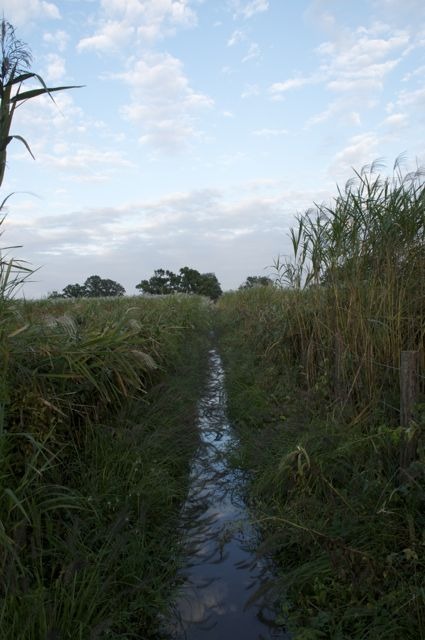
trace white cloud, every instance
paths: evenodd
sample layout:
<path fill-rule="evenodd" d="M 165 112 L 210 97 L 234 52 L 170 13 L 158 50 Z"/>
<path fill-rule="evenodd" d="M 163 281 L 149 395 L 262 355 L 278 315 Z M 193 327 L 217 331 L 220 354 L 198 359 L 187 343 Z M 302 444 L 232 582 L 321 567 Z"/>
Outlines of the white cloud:
<path fill-rule="evenodd" d="M 30 217 L 23 211 L 22 216 L 10 218 L 8 237 L 11 243 L 18 239 L 25 247 L 25 257 L 34 265 L 45 264 L 38 274 L 42 284 L 27 288 L 26 296 L 35 290 L 39 294 L 55 289 L 60 290 L 70 282 L 82 282 L 93 273 L 116 280 L 124 285 L 129 293 L 135 292 L 134 286 L 143 278 L 152 275 L 154 269 L 162 267 L 176 271 L 186 264 L 203 272 L 214 271 L 224 288 L 239 286 L 248 275 L 264 272 L 275 256 L 288 250 L 286 235 L 293 211 L 302 203 L 306 205 L 319 196 L 305 191 L 285 190 L 277 185 L 270 185 L 273 193 L 267 190 L 267 184 L 261 185 L 266 191 L 259 193 L 248 184 L 242 184 L 230 192 L 213 188 L 170 194 L 154 200 L 125 203 L 119 206 L 103 206 L 72 210 L 60 215 Z M 139 261 L 143 254 L 143 266 Z"/>
<path fill-rule="evenodd" d="M 409 48 L 410 37 L 407 31 L 393 31 L 386 24 L 375 22 L 369 27 L 362 26 L 352 30 L 341 27 L 339 33 L 334 34 L 334 38 L 323 43 L 315 49 L 320 59 L 319 69 L 311 75 L 293 78 L 273 84 L 270 89 L 274 98 L 280 98 L 287 92 L 295 88 L 301 88 L 309 84 L 319 83 L 338 96 L 336 100 L 332 100 L 324 110 L 310 117 L 306 123 L 306 128 L 326 122 L 333 118 L 339 124 L 359 126 L 364 111 L 377 105 L 377 97 L 384 87 L 388 77 L 401 61 L 405 51 Z M 323 3 L 318 0 L 315 4 L 319 6 Z"/>
<path fill-rule="evenodd" d="M 245 99 L 245 98 L 258 96 L 260 93 L 260 89 L 259 85 L 255 84 L 247 84 L 244 89 L 241 95 L 241 98 Z"/>
<path fill-rule="evenodd" d="M 134 40 L 135 30 L 133 26 L 117 21 L 108 21 L 99 29 L 95 35 L 81 39 L 77 46 L 77 50 L 81 52 L 87 50 L 93 49 L 102 52 L 110 52 L 119 50 L 130 42 Z"/>
<path fill-rule="evenodd" d="M 329 1 L 325 0 L 312 0 L 304 13 L 304 17 L 317 28 L 321 28 L 322 30 L 331 32 L 335 30 L 336 20 L 333 14 L 329 10 Z"/>
<path fill-rule="evenodd" d="M 148 23 L 162 23 L 168 20 L 175 24 L 180 24 L 186 26 L 192 26 L 196 20 L 196 15 L 190 5 L 189 0 L 125 0 L 101 0 L 101 6 L 106 15 L 113 16 L 120 16 L 129 21 L 140 21 Z"/>
<path fill-rule="evenodd" d="M 113 52 L 128 44 L 136 42 L 143 44 L 150 43 L 174 32 L 177 27 L 193 27 L 197 21 L 196 14 L 189 5 L 189 0 L 125 0 L 102 0 L 100 14 L 97 28 L 94 34 L 81 39 L 77 48 L 81 51 L 91 49 L 103 52 Z"/>
<path fill-rule="evenodd" d="M 181 61 L 167 53 L 156 53 L 150 52 L 136 61 L 127 72 L 115 76 L 129 85 L 131 93 L 131 101 L 121 109 L 125 117 L 140 126 L 141 132 L 140 142 L 151 144 L 158 150 L 177 151 L 182 149 L 193 139 L 200 135 L 196 125 L 195 115 L 200 111 L 213 105 L 212 99 L 205 95 L 194 91 L 184 73 Z"/>
<path fill-rule="evenodd" d="M 402 80 L 403 82 L 407 82 L 414 78 L 425 76 L 425 65 L 422 65 L 418 67 L 405 75 Z"/>
<path fill-rule="evenodd" d="M 269 9 L 269 0 L 251 0 L 247 2 L 242 0 L 232 0 L 231 5 L 234 12 L 235 17 L 242 17 L 248 19 L 255 15 L 255 14 L 264 12 Z"/>
<path fill-rule="evenodd" d="M 371 132 L 367 132 L 362 134 L 351 137 L 346 147 L 337 153 L 334 157 L 329 168 L 329 173 L 336 178 L 349 175 L 351 168 L 358 168 L 370 163 L 376 159 L 378 146 L 380 141 L 377 135 Z"/>
<path fill-rule="evenodd" d="M 45 174 L 60 172 L 58 179 L 82 182 L 97 182 L 109 180 L 112 175 L 124 167 L 131 166 L 119 149 L 119 131 L 112 134 L 102 121 L 90 119 L 75 102 L 76 92 L 67 91 L 55 93 L 55 104 L 46 96 L 28 102 L 24 109 L 16 111 L 15 128 L 28 142 L 36 159 L 37 167 L 41 168 Z M 11 150 L 14 159 L 22 160 L 26 163 L 34 162 L 22 145 L 15 145 Z M 94 131 L 97 138 L 94 143 Z"/>
<path fill-rule="evenodd" d="M 266 137 L 275 137 L 282 136 L 288 134 L 288 130 L 286 129 L 263 128 L 258 130 L 253 131 L 253 135 L 257 136 Z"/>
<path fill-rule="evenodd" d="M 238 165 L 239 163 L 247 158 L 247 154 L 241 151 L 235 151 L 233 152 L 224 154 L 219 157 L 218 164 L 221 166 L 225 166 L 230 167 L 228 166 Z"/>
<path fill-rule="evenodd" d="M 3 0 L 2 5 L 2 10 L 7 19 L 14 25 L 21 25 L 36 19 L 41 19 L 45 18 L 50 19 L 59 19 L 61 16 L 57 4 L 45 1 L 46 0 Z"/>
<path fill-rule="evenodd" d="M 328 88 L 333 91 L 344 92 L 348 91 L 352 92 L 361 90 L 382 88 L 384 79 L 395 67 L 400 61 L 403 50 L 408 46 L 409 36 L 407 32 L 400 32 L 396 34 L 387 34 L 387 38 L 376 38 L 366 29 L 362 27 L 351 33 L 347 32 L 344 37 L 331 42 L 324 42 L 317 48 L 317 52 L 322 59 L 321 71 L 326 79 Z M 398 58 L 386 59 L 390 56 L 398 53 Z"/>
<path fill-rule="evenodd" d="M 245 40 L 246 38 L 246 34 L 244 31 L 240 30 L 235 30 L 231 35 L 227 43 L 227 46 L 231 47 Z"/>
<path fill-rule="evenodd" d="M 288 91 L 299 88 L 309 85 L 318 83 L 320 80 L 320 76 L 315 75 L 308 77 L 301 77 L 291 78 L 286 80 L 282 82 L 277 82 L 272 84 L 270 88 L 270 92 L 275 96 L 279 96 Z"/>
<path fill-rule="evenodd" d="M 243 7 L 242 11 L 245 18 L 249 18 L 258 13 L 267 11 L 269 8 L 269 4 L 268 0 L 252 0 Z"/>
<path fill-rule="evenodd" d="M 65 59 L 57 54 L 52 53 L 47 55 L 47 70 L 45 75 L 47 80 L 53 82 L 57 82 L 62 79 L 65 75 L 66 71 L 65 64 Z"/>
<path fill-rule="evenodd" d="M 397 66 L 400 60 L 392 60 L 379 64 L 373 64 L 363 69 L 355 70 L 339 74 L 337 78 L 328 81 L 327 88 L 335 92 L 361 91 L 382 89 L 383 85 L 384 77 Z"/>
<path fill-rule="evenodd" d="M 425 88 L 420 88 L 420 89 L 409 91 L 404 90 L 400 92 L 397 102 L 398 105 L 402 107 L 417 107 L 422 108 L 425 104 Z"/>
<path fill-rule="evenodd" d="M 423 0 L 403 0 L 403 3 L 398 0 L 373 0 L 372 5 L 377 11 L 378 15 L 384 15 L 386 21 L 397 25 L 404 24 L 413 30 L 421 27 L 422 21 L 425 17 L 425 5 Z"/>
<path fill-rule="evenodd" d="M 399 92 L 395 101 L 387 104 L 386 109 L 389 116 L 385 121 L 386 124 L 391 125 L 393 129 L 400 128 L 405 128 L 407 124 L 415 122 L 415 127 L 413 135 L 419 146 L 423 137 L 423 128 L 425 121 L 424 115 L 425 109 L 425 87 L 420 87 L 419 89 L 411 90 L 403 90 Z"/>
<path fill-rule="evenodd" d="M 250 60 L 258 58 L 260 55 L 260 48 L 258 44 L 256 43 L 251 43 L 251 44 L 247 53 L 243 59 L 242 60 L 243 64 L 244 63 Z"/>
<path fill-rule="evenodd" d="M 75 104 L 73 95 L 71 91 L 65 91 L 54 94 L 55 103 L 45 95 L 30 101 L 25 105 L 25 109 L 17 110 L 15 117 L 15 122 L 17 129 L 24 129 L 24 136 L 26 137 L 25 130 L 29 130 L 31 139 L 37 135 L 44 147 L 49 137 L 46 133 L 50 133 L 54 127 L 55 131 L 55 141 L 58 142 L 57 136 L 63 134 L 69 134 L 75 137 L 76 131 L 82 131 L 90 127 L 91 123 L 85 118 L 83 110 Z"/>
<path fill-rule="evenodd" d="M 100 167 L 105 166 L 113 168 L 116 167 L 127 167 L 132 166 L 130 162 L 124 159 L 118 151 L 112 150 L 102 150 L 98 148 L 86 146 L 82 148 L 80 144 L 64 144 L 60 145 L 55 145 L 56 155 L 45 155 L 42 159 L 50 165 L 65 171 L 72 170 L 77 170 L 83 172 L 95 173 Z"/>
<path fill-rule="evenodd" d="M 361 126 L 361 118 L 360 114 L 356 111 L 351 111 L 347 113 L 347 121 L 351 124 L 357 126 Z"/>
<path fill-rule="evenodd" d="M 322 124 L 328 121 L 332 118 L 336 123 L 345 127 L 350 126 L 359 127 L 362 123 L 361 113 L 357 110 L 353 110 L 353 106 L 357 103 L 349 97 L 344 96 L 334 101 L 330 102 L 327 108 L 321 112 L 309 118 L 305 125 L 306 129 L 316 125 Z M 372 108 L 376 103 L 372 100 L 361 100 L 359 105 L 363 108 Z"/>
<path fill-rule="evenodd" d="M 226 65 L 221 68 L 221 73 L 225 75 L 231 75 L 236 71 L 229 66 Z"/>
<path fill-rule="evenodd" d="M 56 46 L 59 51 L 63 52 L 66 50 L 69 39 L 69 35 L 63 30 L 57 30 L 54 32 L 48 32 L 44 33 L 43 37 L 43 41 L 49 44 Z"/>
<path fill-rule="evenodd" d="M 328 120 L 340 110 L 340 106 L 339 103 L 331 102 L 328 107 L 324 110 L 313 116 L 308 119 L 305 125 L 306 130 L 307 129 L 313 126 L 324 123 Z"/>
<path fill-rule="evenodd" d="M 389 128 L 398 130 L 405 127 L 408 123 L 408 119 L 406 113 L 394 113 L 389 116 L 384 120 L 383 125 Z"/>

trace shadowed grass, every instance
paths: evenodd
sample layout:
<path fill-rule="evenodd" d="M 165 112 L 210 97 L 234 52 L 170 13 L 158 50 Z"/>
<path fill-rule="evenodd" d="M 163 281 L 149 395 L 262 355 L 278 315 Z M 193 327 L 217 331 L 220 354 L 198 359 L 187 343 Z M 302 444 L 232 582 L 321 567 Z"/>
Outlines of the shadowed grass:
<path fill-rule="evenodd" d="M 177 297 L 164 300 L 87 301 L 82 304 L 9 302 L 8 330 L 3 333 L 2 347 L 8 364 L 5 428 L 0 438 L 0 473 L 3 496 L 0 509 L 1 565 L 0 596 L 0 623 L 5 640 L 17 638 L 93 638 L 105 636 L 120 638 L 156 638 L 161 613 L 166 612 L 178 560 L 177 516 L 185 493 L 190 459 L 198 438 L 195 427 L 197 397 L 202 384 L 208 325 L 208 307 L 202 299 Z"/>
<path fill-rule="evenodd" d="M 299 218 L 299 226 L 293 230 L 294 261 L 278 267 L 280 280 L 293 288 L 265 287 L 225 295 L 219 303 L 221 343 L 225 364 L 230 415 L 238 426 L 242 447 L 234 462 L 251 471 L 250 495 L 255 519 L 260 523 L 264 536 L 263 553 L 272 553 L 281 573 L 276 585 L 283 619 L 288 619 L 296 640 L 336 639 L 373 640 L 377 638 L 417 640 L 425 637 L 425 600 L 424 507 L 425 465 L 423 432 L 425 427 L 424 381 L 425 289 L 424 184 L 420 174 L 383 180 L 367 168 L 328 206 L 321 206 Z M 399 366 L 400 350 L 418 350 L 421 364 L 418 402 L 414 409 L 408 435 L 399 425 Z M 412 459 L 402 463 L 406 442 L 414 436 L 416 445 Z"/>

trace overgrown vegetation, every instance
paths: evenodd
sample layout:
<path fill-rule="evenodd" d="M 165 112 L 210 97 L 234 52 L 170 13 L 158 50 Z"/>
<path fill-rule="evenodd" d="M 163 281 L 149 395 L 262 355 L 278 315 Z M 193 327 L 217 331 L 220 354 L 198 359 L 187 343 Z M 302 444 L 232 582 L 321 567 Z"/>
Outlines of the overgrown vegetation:
<path fill-rule="evenodd" d="M 273 553 L 279 565 L 279 576 L 276 586 L 282 617 L 287 618 L 295 640 L 338 639 L 425 639 L 425 556 L 424 351 L 425 329 L 425 186 L 421 173 L 403 176 L 397 165 L 393 178 L 382 178 L 370 167 L 358 173 L 330 206 L 320 206 L 299 217 L 297 227 L 291 231 L 294 260 L 276 264 L 279 283 L 290 288 L 256 287 L 224 295 L 219 302 L 222 348 L 226 363 L 230 412 L 240 431 L 242 447 L 234 462 L 252 471 L 251 498 L 254 512 L 264 534 L 263 551 Z M 418 396 L 407 431 L 400 426 L 399 361 L 402 350 L 419 351 Z"/>
<path fill-rule="evenodd" d="M 393 178 L 381 178 L 372 166 L 357 174 L 330 206 L 318 206 L 299 217 L 297 227 L 291 231 L 294 259 L 276 263 L 277 287 L 267 277 L 249 276 L 238 292 L 225 295 L 219 302 L 220 337 L 227 371 L 229 408 L 240 432 L 241 450 L 233 452 L 235 463 L 251 471 L 251 506 L 263 533 L 263 553 L 272 553 L 279 567 L 275 586 L 281 617 L 292 628 L 294 640 L 376 640 L 425 640 L 425 436 L 424 346 L 425 338 L 425 185 L 421 172 L 403 176 L 396 164 Z M 160 614 L 166 613 L 175 574 L 178 542 L 175 532 L 179 509 L 185 495 L 189 463 L 196 444 L 196 402 L 202 382 L 210 311 L 204 297 L 178 295 L 149 299 L 120 297 L 125 293 L 120 284 L 93 275 L 82 285 L 68 285 L 57 299 L 30 303 L 12 297 L 31 270 L 3 253 L 0 257 L 0 623 L 3 640 L 28 639 L 156 638 Z M 13 27 L 3 19 L 0 23 L 0 187 L 4 177 L 7 147 L 14 138 L 31 148 L 21 136 L 10 134 L 15 109 L 34 97 L 72 87 L 47 87 L 42 78 L 31 70 L 31 52 L 15 35 Z M 160 269 L 136 288 L 152 294 L 192 293 L 218 300 L 222 291 L 215 275 L 183 267 L 178 274 Z M 408 350 L 419 353 L 418 394 L 407 429 L 400 424 L 400 352 Z M 24 88 L 27 81 L 37 81 L 37 88 Z"/>
<path fill-rule="evenodd" d="M 196 403 L 201 386 L 208 325 L 208 307 L 202 298 L 174 296 L 167 299 L 143 300 L 139 298 L 45 301 L 30 303 L 1 298 L 0 355 L 2 360 L 0 458 L 1 489 L 0 518 L 0 624 L 4 640 L 54 638 L 86 639 L 99 637 L 126 638 L 155 637 L 160 613 L 165 613 L 176 569 L 178 540 L 175 532 L 179 507 L 185 495 L 189 461 L 197 444 Z M 3 275 L 3 290 L 8 285 Z"/>

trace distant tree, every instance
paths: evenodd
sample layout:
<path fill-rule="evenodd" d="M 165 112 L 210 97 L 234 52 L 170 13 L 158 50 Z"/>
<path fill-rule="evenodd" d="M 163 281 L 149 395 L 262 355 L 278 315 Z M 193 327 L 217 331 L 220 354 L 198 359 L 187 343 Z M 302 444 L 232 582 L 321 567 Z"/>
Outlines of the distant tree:
<path fill-rule="evenodd" d="M 148 280 L 143 280 L 135 287 L 143 292 L 153 295 L 162 295 L 172 293 L 178 290 L 178 276 L 170 271 L 161 269 L 159 269 L 154 271 L 154 275 Z"/>
<path fill-rule="evenodd" d="M 49 299 L 55 299 L 62 298 L 64 297 L 63 293 L 58 292 L 57 290 L 54 290 L 50 292 L 47 297 Z"/>
<path fill-rule="evenodd" d="M 207 273 L 201 274 L 202 278 L 197 293 L 205 296 L 210 298 L 215 301 L 222 295 L 222 290 L 219 282 L 217 278 L 214 273 Z"/>
<path fill-rule="evenodd" d="M 223 293 L 217 278 L 214 273 L 208 273 L 202 274 L 196 270 L 188 267 L 184 267 L 180 269 L 178 275 L 168 270 L 160 269 L 154 271 L 154 275 L 148 280 L 143 280 L 135 287 L 145 293 L 155 295 L 165 295 L 173 293 L 183 293 L 203 295 L 215 300 Z"/>
<path fill-rule="evenodd" d="M 93 275 L 86 279 L 84 286 L 87 297 L 117 297 L 125 295 L 125 288 L 120 284 L 110 279 L 103 279 L 97 275 Z"/>
<path fill-rule="evenodd" d="M 273 282 L 272 279 L 266 276 L 249 276 L 243 284 L 238 289 L 247 289 L 262 286 L 273 286 Z"/>
<path fill-rule="evenodd" d="M 77 283 L 75 284 L 70 284 L 64 287 L 61 297 L 68 298 L 77 298 L 86 297 L 86 291 L 85 286 Z"/>
<path fill-rule="evenodd" d="M 122 296 L 126 293 L 124 287 L 120 284 L 110 279 L 103 279 L 97 275 L 93 275 L 86 279 L 85 283 L 82 285 L 77 283 L 68 285 L 59 293 L 55 291 L 50 294 L 48 298 L 72 298 L 95 297 L 113 297 Z"/>
<path fill-rule="evenodd" d="M 202 274 L 196 270 L 186 266 L 179 270 L 178 285 L 178 290 L 184 293 L 199 293 L 199 289 L 201 288 L 203 280 Z"/>

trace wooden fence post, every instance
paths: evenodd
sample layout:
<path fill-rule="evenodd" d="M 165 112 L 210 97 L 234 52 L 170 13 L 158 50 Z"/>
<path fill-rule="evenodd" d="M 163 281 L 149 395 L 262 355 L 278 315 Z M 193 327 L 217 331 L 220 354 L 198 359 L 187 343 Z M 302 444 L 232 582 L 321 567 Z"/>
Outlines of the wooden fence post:
<path fill-rule="evenodd" d="M 400 358 L 400 423 L 403 428 L 407 430 L 411 423 L 413 415 L 413 409 L 418 397 L 418 383 L 419 351 L 402 351 Z M 414 433 L 405 435 L 402 445 L 400 460 L 400 467 L 407 468 L 416 457 L 417 441 L 417 437 Z"/>

